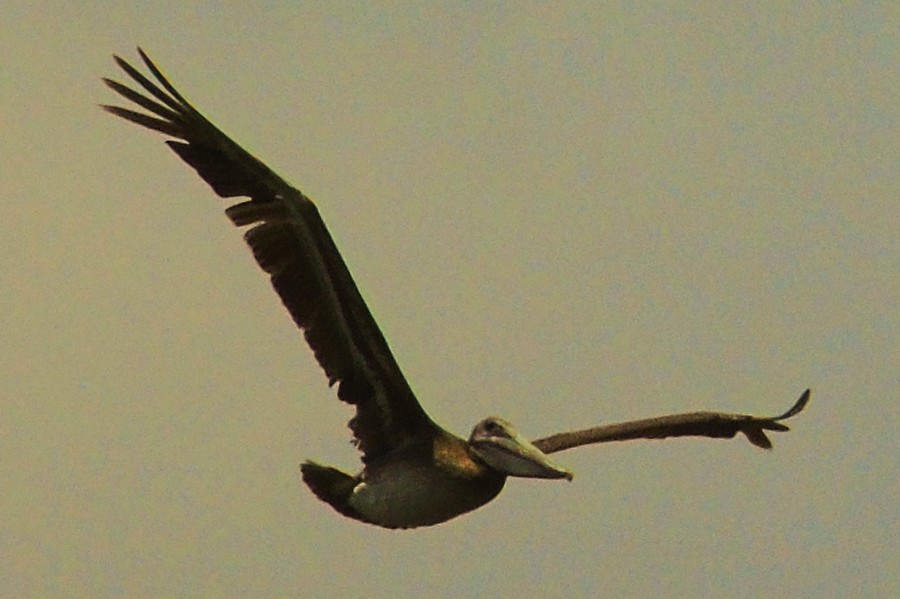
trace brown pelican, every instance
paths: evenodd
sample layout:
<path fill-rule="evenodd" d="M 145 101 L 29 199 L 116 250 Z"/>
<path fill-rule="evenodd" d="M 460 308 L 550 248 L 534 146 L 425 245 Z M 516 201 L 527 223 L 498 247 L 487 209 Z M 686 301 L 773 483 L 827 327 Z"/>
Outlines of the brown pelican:
<path fill-rule="evenodd" d="M 561 433 L 529 443 L 508 422 L 494 416 L 478 422 L 467 441 L 444 430 L 429 418 L 410 388 L 356 286 L 314 203 L 224 134 L 184 99 L 140 47 L 140 57 L 157 82 L 153 82 L 117 55 L 114 60 L 144 91 L 139 92 L 113 80 L 103 79 L 109 87 L 147 112 L 112 106 L 102 107 L 113 114 L 171 137 L 166 144 L 187 163 L 223 198 L 250 197 L 224 210 L 235 226 L 246 228 L 244 238 L 307 341 L 331 386 L 337 384 L 337 396 L 357 409 L 348 426 L 362 455 L 363 471 L 355 476 L 308 461 L 301 465 L 302 478 L 316 496 L 345 516 L 387 528 L 410 528 L 443 522 L 487 503 L 500 492 L 508 476 L 571 479 L 573 475 L 550 460 L 547 454 L 586 444 L 642 438 L 686 436 L 730 438 L 742 432 L 752 444 L 767 449 L 772 446 L 764 431 L 788 431 L 782 422 L 803 410 L 810 396 L 807 389 L 793 407 L 780 416 L 766 417 L 714 412 L 685 413 Z"/>

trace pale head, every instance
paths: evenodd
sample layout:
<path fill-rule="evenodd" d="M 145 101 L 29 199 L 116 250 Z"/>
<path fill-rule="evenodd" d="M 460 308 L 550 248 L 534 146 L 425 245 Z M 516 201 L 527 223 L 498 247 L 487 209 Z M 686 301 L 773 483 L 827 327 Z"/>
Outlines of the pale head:
<path fill-rule="evenodd" d="M 521 437 L 511 424 L 498 417 L 490 417 L 481 421 L 474 427 L 468 442 L 469 449 L 475 456 L 493 469 L 508 476 L 543 478 L 561 478 L 572 479 L 572 474 L 556 464 L 546 455 L 525 438 Z"/>

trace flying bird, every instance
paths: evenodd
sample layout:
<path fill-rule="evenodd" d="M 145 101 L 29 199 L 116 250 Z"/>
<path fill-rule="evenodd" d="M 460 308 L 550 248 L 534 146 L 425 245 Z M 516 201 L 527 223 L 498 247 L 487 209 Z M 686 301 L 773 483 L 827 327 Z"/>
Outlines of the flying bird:
<path fill-rule="evenodd" d="M 119 82 L 103 78 L 110 88 L 146 112 L 104 104 L 106 111 L 169 137 L 165 143 L 223 198 L 248 198 L 228 206 L 225 212 L 235 226 L 244 229 L 244 239 L 307 342 L 339 399 L 355 407 L 355 414 L 349 422 L 355 444 L 362 453 L 363 470 L 355 475 L 310 461 L 301 464 L 301 477 L 315 495 L 345 517 L 388 528 L 411 528 L 437 524 L 480 507 L 498 495 L 509 476 L 572 480 L 572 474 L 551 460 L 548 454 L 583 445 L 642 438 L 653 439 L 683 436 L 730 438 L 741 432 L 757 447 L 772 448 L 765 431 L 788 431 L 785 421 L 804 409 L 811 394 L 807 389 L 787 412 L 774 417 L 703 411 L 663 416 L 566 432 L 529 442 L 507 421 L 492 416 L 477 423 L 467 440 L 443 429 L 430 418 L 412 391 L 358 289 L 317 208 L 309 198 L 228 137 L 185 100 L 142 49 L 137 50 L 155 82 L 117 55 L 114 61 L 143 91 L 137 91 Z"/>

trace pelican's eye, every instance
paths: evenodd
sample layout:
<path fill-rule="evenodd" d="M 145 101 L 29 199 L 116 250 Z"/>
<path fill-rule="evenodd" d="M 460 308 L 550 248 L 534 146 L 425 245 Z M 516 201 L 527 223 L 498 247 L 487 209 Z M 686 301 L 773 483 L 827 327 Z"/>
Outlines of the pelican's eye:
<path fill-rule="evenodd" d="M 491 420 L 486 423 L 485 428 L 490 435 L 503 437 L 507 437 L 508 435 L 504 427 L 498 422 L 494 420 Z"/>

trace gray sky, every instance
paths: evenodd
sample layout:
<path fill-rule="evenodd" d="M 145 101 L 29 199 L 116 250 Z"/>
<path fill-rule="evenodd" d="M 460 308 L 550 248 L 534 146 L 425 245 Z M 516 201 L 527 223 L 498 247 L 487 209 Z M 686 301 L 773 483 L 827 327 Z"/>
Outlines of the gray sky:
<path fill-rule="evenodd" d="M 172 3 L 91 11 L 52 1 L 37 8 L 5 7 L 0 30 L 0 194 L 3 200 L 0 319 L 6 350 L 0 354 L 0 481 L 0 597 L 464 596 L 487 590 L 498 596 L 885 596 L 897 594 L 900 365 L 898 207 L 900 196 L 900 11 L 895 3 L 751 3 L 704 11 L 691 2 L 659 8 L 477 3 L 449 8 L 409 3 L 263 9 Z M 487 507 L 435 528 L 395 533 L 344 519 L 313 497 L 299 481 L 298 465 L 305 457 L 357 469 L 345 424 L 352 411 L 334 398 L 310 353 L 208 187 L 154 136 L 106 115 L 95 106 L 115 100 L 98 77 L 118 76 L 111 53 L 133 60 L 140 43 L 207 116 L 315 200 L 420 400 L 436 421 L 464 436 L 481 417 L 500 413 L 530 437 L 611 421 L 701 408 L 779 414 L 810 386 L 813 402 L 768 454 L 740 441 L 682 440 L 590 447 L 557 456 L 577 474 L 573 482 L 515 480 Z"/>

